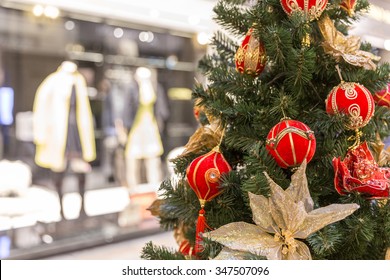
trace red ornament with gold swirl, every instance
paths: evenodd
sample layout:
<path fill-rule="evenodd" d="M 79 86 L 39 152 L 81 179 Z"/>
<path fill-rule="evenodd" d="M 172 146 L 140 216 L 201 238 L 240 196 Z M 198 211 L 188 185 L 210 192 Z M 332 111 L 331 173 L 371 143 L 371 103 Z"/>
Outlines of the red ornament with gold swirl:
<path fill-rule="evenodd" d="M 345 125 L 347 129 L 356 130 L 365 126 L 369 122 L 375 111 L 375 105 L 373 97 L 369 90 L 362 85 L 354 82 L 346 82 L 342 81 L 339 85 L 334 87 L 329 94 L 325 102 L 326 104 L 326 112 L 331 115 L 336 114 L 343 114 L 348 116 L 348 121 Z"/>

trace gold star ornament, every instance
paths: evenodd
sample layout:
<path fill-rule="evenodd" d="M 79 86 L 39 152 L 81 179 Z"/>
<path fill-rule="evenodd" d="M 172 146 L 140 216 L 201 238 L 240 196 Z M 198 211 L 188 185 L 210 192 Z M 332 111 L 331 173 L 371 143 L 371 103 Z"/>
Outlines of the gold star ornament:
<path fill-rule="evenodd" d="M 251 224 L 243 222 L 236 222 L 225 225 L 213 231 L 206 233 L 206 237 L 225 246 L 215 259 L 243 259 L 247 253 L 263 256 L 270 260 L 307 260 L 311 259 L 311 254 L 307 245 L 300 240 L 306 239 L 309 235 L 332 223 L 339 221 L 350 215 L 360 207 L 356 204 L 332 204 L 323 208 L 314 209 L 314 204 L 309 192 L 306 174 L 306 160 L 297 170 L 292 177 L 290 185 L 285 191 L 278 185 L 265 173 L 271 190 L 270 197 L 249 193 L 250 205 L 253 215 L 253 220 L 255 224 Z"/>

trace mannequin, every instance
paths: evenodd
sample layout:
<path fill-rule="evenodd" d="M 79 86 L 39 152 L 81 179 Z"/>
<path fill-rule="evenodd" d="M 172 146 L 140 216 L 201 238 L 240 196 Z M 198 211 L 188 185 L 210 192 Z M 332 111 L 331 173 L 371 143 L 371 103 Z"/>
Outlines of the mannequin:
<path fill-rule="evenodd" d="M 90 171 L 92 167 L 87 163 L 92 161 L 96 158 L 96 154 L 93 119 L 87 92 L 86 83 L 84 77 L 78 72 L 76 64 L 70 61 L 64 61 L 55 72 L 51 74 L 41 83 L 36 92 L 33 109 L 33 122 L 34 142 L 36 146 L 35 160 L 36 164 L 52 171 L 54 183 L 58 193 L 61 207 L 61 214 L 63 219 L 64 216 L 62 200 L 63 196 L 62 184 L 66 171 L 70 169 L 73 172 L 77 174 L 79 191 L 81 198 L 81 209 L 80 216 L 85 216 L 84 204 L 84 200 L 86 173 Z"/>
<path fill-rule="evenodd" d="M 129 70 L 125 68 L 113 68 L 106 77 L 110 78 L 102 81 L 102 85 L 106 85 L 103 99 L 102 122 L 104 137 L 103 146 L 104 144 L 103 171 L 109 182 L 114 182 L 122 186 L 127 186 L 124 153 L 124 149 L 126 144 L 128 131 L 130 115 L 133 108 L 130 104 L 133 104 L 132 99 L 138 93 L 138 88 L 133 78 L 133 73 Z"/>
<path fill-rule="evenodd" d="M 161 157 L 163 153 L 163 148 L 158 125 L 155 115 L 154 108 L 157 98 L 156 87 L 156 82 L 153 84 L 153 75 L 150 69 L 144 67 L 140 67 L 136 70 L 134 78 L 138 84 L 139 93 L 138 94 L 138 107 L 132 124 L 129 131 L 127 141 L 125 153 L 126 160 L 127 180 L 130 196 L 135 188 L 140 182 L 141 168 L 140 164 L 144 161 L 146 172 L 146 178 L 148 183 L 157 184 L 162 180 Z"/>

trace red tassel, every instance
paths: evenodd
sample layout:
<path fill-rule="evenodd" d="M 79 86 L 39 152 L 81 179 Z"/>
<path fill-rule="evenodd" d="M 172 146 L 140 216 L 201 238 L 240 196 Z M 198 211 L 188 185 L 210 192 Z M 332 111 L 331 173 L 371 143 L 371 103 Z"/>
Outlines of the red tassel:
<path fill-rule="evenodd" d="M 199 214 L 196 227 L 196 242 L 195 246 L 194 253 L 197 254 L 203 250 L 202 242 L 202 238 L 201 234 L 204 233 L 205 229 L 209 229 L 211 228 L 207 225 L 205 216 L 205 210 L 202 208 L 199 212 Z"/>

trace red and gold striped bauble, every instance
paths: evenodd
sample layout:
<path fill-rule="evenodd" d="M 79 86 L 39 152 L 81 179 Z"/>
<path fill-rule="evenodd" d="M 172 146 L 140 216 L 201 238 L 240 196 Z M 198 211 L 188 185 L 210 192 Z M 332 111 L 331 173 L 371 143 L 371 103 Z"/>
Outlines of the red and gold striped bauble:
<path fill-rule="evenodd" d="M 340 7 L 346 11 L 351 17 L 354 13 L 355 6 L 357 2 L 357 0 L 344 0 L 340 3 Z"/>
<path fill-rule="evenodd" d="M 326 104 L 326 112 L 331 115 L 334 114 L 343 114 L 348 116 L 348 121 L 345 125 L 347 129 L 355 130 L 364 127 L 369 122 L 375 111 L 375 105 L 373 97 L 369 90 L 362 85 L 352 82 L 346 82 L 342 81 L 339 85 L 334 87 L 329 94 L 325 102 Z"/>
<path fill-rule="evenodd" d="M 186 258 L 191 259 L 192 256 L 194 256 L 194 248 L 193 248 L 188 240 L 183 240 L 179 247 L 179 250 Z"/>
<path fill-rule="evenodd" d="M 265 49 L 263 43 L 256 39 L 253 33 L 253 28 L 250 28 L 245 37 L 241 45 L 238 49 L 235 55 L 235 62 L 237 71 L 251 75 L 256 76 L 258 75 L 264 70 L 266 62 L 266 56 Z"/>
<path fill-rule="evenodd" d="M 280 0 L 280 2 L 282 6 L 284 11 L 289 15 L 296 12 L 300 12 L 301 13 L 311 21 L 320 17 L 322 13 L 325 9 L 328 2 L 328 0 Z"/>
<path fill-rule="evenodd" d="M 375 103 L 379 106 L 389 107 L 390 109 L 390 82 L 386 87 L 386 88 L 378 92 L 373 96 Z"/>
<path fill-rule="evenodd" d="M 305 159 L 308 163 L 314 155 L 316 148 L 316 142 L 314 132 L 305 124 L 296 120 L 286 119 L 280 122 L 271 129 L 267 137 L 266 144 L 267 149 L 280 167 L 285 168 L 300 166 Z"/>
<path fill-rule="evenodd" d="M 223 191 L 220 187 L 220 179 L 222 174 L 227 173 L 231 171 L 231 167 L 222 154 L 218 146 L 206 154 L 198 157 L 191 162 L 186 171 L 187 182 L 198 197 L 201 206 L 196 227 L 196 242 L 194 252 L 196 254 L 202 250 L 201 243 L 202 239 L 201 235 L 208 226 L 206 222 L 204 207 L 206 203 L 214 198 Z"/>

